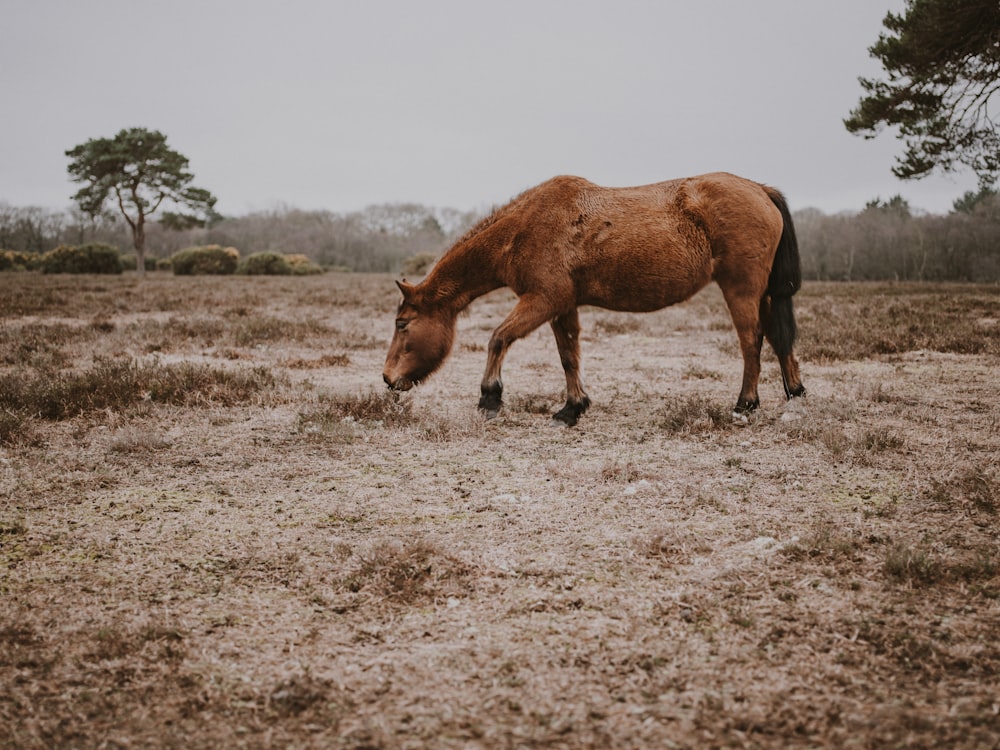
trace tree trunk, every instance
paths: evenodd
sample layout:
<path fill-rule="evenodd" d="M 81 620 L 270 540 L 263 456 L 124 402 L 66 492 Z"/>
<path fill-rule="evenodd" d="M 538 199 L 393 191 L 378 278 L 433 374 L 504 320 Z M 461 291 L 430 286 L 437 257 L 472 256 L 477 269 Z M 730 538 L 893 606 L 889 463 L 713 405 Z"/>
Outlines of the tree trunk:
<path fill-rule="evenodd" d="M 145 247 L 144 216 L 141 212 L 132 226 L 133 242 L 136 258 L 136 271 L 139 279 L 144 279 L 145 273 Z"/>

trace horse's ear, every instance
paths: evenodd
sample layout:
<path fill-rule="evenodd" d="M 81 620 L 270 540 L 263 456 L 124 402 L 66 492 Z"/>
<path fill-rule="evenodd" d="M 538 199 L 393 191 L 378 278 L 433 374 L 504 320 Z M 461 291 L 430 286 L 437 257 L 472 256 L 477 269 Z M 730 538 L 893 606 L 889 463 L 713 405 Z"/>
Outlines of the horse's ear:
<path fill-rule="evenodd" d="M 405 302 L 411 299 L 415 288 L 414 285 L 410 284 L 404 280 L 396 280 L 396 284 L 403 295 Z"/>

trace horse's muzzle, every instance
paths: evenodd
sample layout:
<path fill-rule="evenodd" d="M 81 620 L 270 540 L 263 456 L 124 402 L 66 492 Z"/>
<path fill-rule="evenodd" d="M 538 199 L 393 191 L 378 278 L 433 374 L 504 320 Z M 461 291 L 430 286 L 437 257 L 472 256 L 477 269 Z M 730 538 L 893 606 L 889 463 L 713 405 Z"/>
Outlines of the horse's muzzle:
<path fill-rule="evenodd" d="M 383 380 L 391 390 L 400 391 L 405 391 L 410 390 L 413 386 L 413 382 L 405 378 L 400 378 L 394 381 L 390 377 L 388 374 L 383 374 Z"/>

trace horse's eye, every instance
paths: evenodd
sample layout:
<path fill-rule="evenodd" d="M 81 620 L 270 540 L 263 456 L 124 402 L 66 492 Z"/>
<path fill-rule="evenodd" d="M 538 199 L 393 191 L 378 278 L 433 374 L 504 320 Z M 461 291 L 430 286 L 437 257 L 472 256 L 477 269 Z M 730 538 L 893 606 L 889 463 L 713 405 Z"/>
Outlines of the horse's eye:
<path fill-rule="evenodd" d="M 408 321 L 404 320 L 396 320 L 396 330 L 401 331 L 405 329 L 408 325 Z"/>

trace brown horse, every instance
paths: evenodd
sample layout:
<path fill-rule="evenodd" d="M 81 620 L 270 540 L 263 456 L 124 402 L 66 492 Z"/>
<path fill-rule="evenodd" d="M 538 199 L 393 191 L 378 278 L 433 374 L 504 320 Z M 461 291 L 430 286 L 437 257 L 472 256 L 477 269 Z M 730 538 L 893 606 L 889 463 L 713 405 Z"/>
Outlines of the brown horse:
<path fill-rule="evenodd" d="M 391 389 L 407 390 L 439 368 L 452 347 L 457 315 L 476 298 L 499 287 L 509 287 L 520 297 L 514 309 L 491 336 L 479 407 L 489 417 L 496 416 L 502 404 L 501 364 L 511 344 L 547 322 L 553 329 L 567 382 L 567 402 L 553 418 L 572 427 L 591 403 L 580 380 L 579 305 L 591 305 L 618 311 L 649 312 L 686 300 L 714 279 L 722 291 L 736 329 L 744 361 L 743 382 L 734 413 L 740 417 L 757 408 L 762 340 L 766 336 L 778 357 L 787 398 L 804 394 L 793 346 L 796 330 L 791 298 L 801 284 L 798 247 L 790 214 L 783 196 L 776 190 L 724 172 L 636 187 L 604 188 L 577 177 L 559 176 L 526 191 L 475 226 L 447 251 L 419 285 L 396 281 L 403 295 L 382 377 Z"/>

